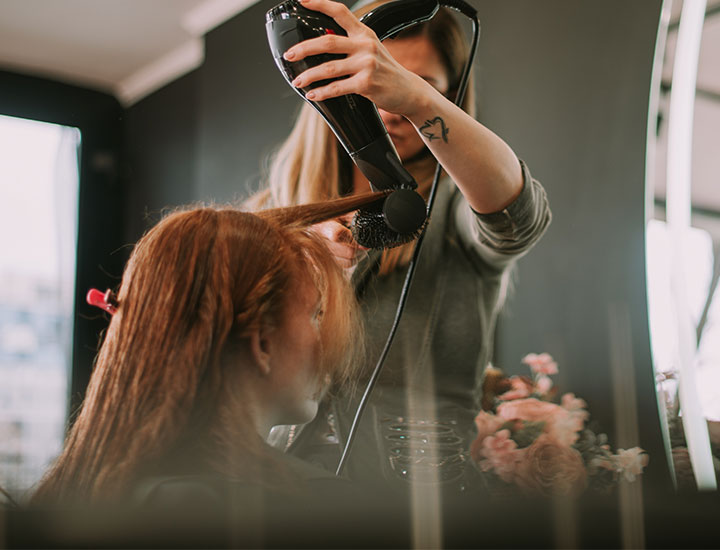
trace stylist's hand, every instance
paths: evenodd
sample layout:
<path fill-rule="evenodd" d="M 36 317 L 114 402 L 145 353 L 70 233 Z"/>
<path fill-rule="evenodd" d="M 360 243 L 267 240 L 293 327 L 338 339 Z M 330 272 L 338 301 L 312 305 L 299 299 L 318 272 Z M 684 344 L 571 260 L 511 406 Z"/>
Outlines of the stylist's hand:
<path fill-rule="evenodd" d="M 352 217 L 350 214 L 336 220 L 330 220 L 311 226 L 311 230 L 325 238 L 329 248 L 339 266 L 346 270 L 347 276 L 351 275 L 357 262 L 367 249 L 361 246 L 354 240 L 351 232 L 348 226 Z"/>
<path fill-rule="evenodd" d="M 294 62 L 309 56 L 325 53 L 336 54 L 345 54 L 346 58 L 330 61 L 309 69 L 298 76 L 292 83 L 296 88 L 304 88 L 315 81 L 346 76 L 307 93 L 307 99 L 318 101 L 351 93 L 363 95 L 385 111 L 409 117 L 420 102 L 420 95 L 430 85 L 419 76 L 407 70 L 392 57 L 371 29 L 359 21 L 345 5 L 331 0 L 300 0 L 304 7 L 321 12 L 333 18 L 348 33 L 347 37 L 331 34 L 306 40 L 295 45 L 283 53 L 286 60 Z"/>

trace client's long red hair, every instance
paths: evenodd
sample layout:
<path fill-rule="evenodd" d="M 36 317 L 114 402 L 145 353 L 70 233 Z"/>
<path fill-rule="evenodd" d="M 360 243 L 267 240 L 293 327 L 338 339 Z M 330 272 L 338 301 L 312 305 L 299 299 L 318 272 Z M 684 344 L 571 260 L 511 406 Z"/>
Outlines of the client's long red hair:
<path fill-rule="evenodd" d="M 379 199 L 378 193 L 320 203 L 248 213 L 226 208 L 199 208 L 171 213 L 138 242 L 125 269 L 118 295 L 118 311 L 112 318 L 94 368 L 82 408 L 69 434 L 64 450 L 35 493 L 33 502 L 96 502 L 121 498 L 141 476 L 200 470 L 243 479 L 256 477 L 272 463 L 266 446 L 254 428 L 237 387 L 237 366 L 222 359 L 252 331 L 263 323 L 278 324 L 298 278 L 308 273 L 320 292 L 325 312 L 320 326 L 322 358 L 317 375 L 341 382 L 350 377 L 360 329 L 353 293 L 323 241 L 304 227 L 339 216 Z"/>

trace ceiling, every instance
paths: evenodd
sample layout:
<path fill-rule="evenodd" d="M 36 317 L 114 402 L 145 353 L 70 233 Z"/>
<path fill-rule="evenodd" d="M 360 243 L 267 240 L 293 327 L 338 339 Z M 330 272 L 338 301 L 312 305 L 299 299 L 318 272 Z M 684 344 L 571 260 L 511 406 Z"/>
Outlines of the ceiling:
<path fill-rule="evenodd" d="M 0 0 L 0 68 L 47 77 L 112 93 L 126 106 L 200 65 L 204 58 L 204 35 L 210 30 L 253 4 L 255 0 Z"/>
<path fill-rule="evenodd" d="M 202 63 L 204 56 L 203 35 L 258 0 L 3 0 L 0 4 L 0 68 L 29 72 L 113 92 L 124 104 L 130 104 Z M 716 52 L 720 52 L 720 15 L 708 19 L 703 38 L 698 75 L 698 88 L 720 95 L 720 62 Z M 672 26 L 679 18 L 682 2 L 672 2 L 670 43 L 673 38 Z M 665 64 L 664 79 L 669 81 L 672 67 L 672 49 L 668 48 L 669 55 Z M 720 7 L 720 0 L 708 0 L 708 8 Z"/>

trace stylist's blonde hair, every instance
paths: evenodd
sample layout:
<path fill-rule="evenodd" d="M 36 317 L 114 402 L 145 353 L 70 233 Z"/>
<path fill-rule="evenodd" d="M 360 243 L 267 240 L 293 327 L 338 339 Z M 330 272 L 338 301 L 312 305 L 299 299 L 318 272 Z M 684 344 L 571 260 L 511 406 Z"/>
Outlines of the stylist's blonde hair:
<path fill-rule="evenodd" d="M 252 207 L 265 206 L 284 206 L 334 198 L 351 191 L 350 183 L 343 180 L 349 178 L 349 158 L 322 117 L 308 104 L 303 102 L 297 121 L 289 136 L 272 157 L 267 175 L 268 187 L 251 197 L 247 204 Z M 441 8 L 433 19 L 405 30 L 398 35 L 397 39 L 421 36 L 427 38 L 439 54 L 448 73 L 449 88 L 446 94 L 450 99 L 454 99 L 468 56 L 467 40 L 463 31 L 455 18 L 448 9 Z M 437 162 L 425 148 L 419 156 L 406 162 L 405 166 L 418 183 L 420 192 L 427 200 Z M 383 275 L 391 272 L 398 266 L 407 265 L 412 255 L 414 242 L 403 246 L 383 251 L 379 273 Z M 471 78 L 462 106 L 465 111 L 474 116 L 475 111 L 473 87 Z M 359 17 L 385 2 L 381 1 L 372 3 L 355 12 Z"/>

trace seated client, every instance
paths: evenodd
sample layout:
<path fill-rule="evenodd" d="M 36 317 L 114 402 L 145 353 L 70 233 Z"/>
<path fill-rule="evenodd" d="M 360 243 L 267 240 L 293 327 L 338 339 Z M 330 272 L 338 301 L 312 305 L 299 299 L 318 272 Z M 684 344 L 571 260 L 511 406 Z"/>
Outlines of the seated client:
<path fill-rule="evenodd" d="M 147 502 L 166 480 L 201 480 L 209 489 L 234 485 L 295 491 L 317 475 L 312 468 L 269 447 L 264 441 L 273 425 L 306 423 L 316 415 L 318 402 L 328 385 L 348 381 L 362 337 L 353 293 L 323 240 L 306 227 L 336 217 L 379 199 L 380 193 L 313 204 L 248 213 L 228 208 L 199 208 L 171 213 L 137 243 L 124 272 L 117 298 L 109 295 L 107 309 L 113 314 L 96 362 L 83 405 L 67 438 L 65 448 L 32 497 L 35 505 Z"/>

